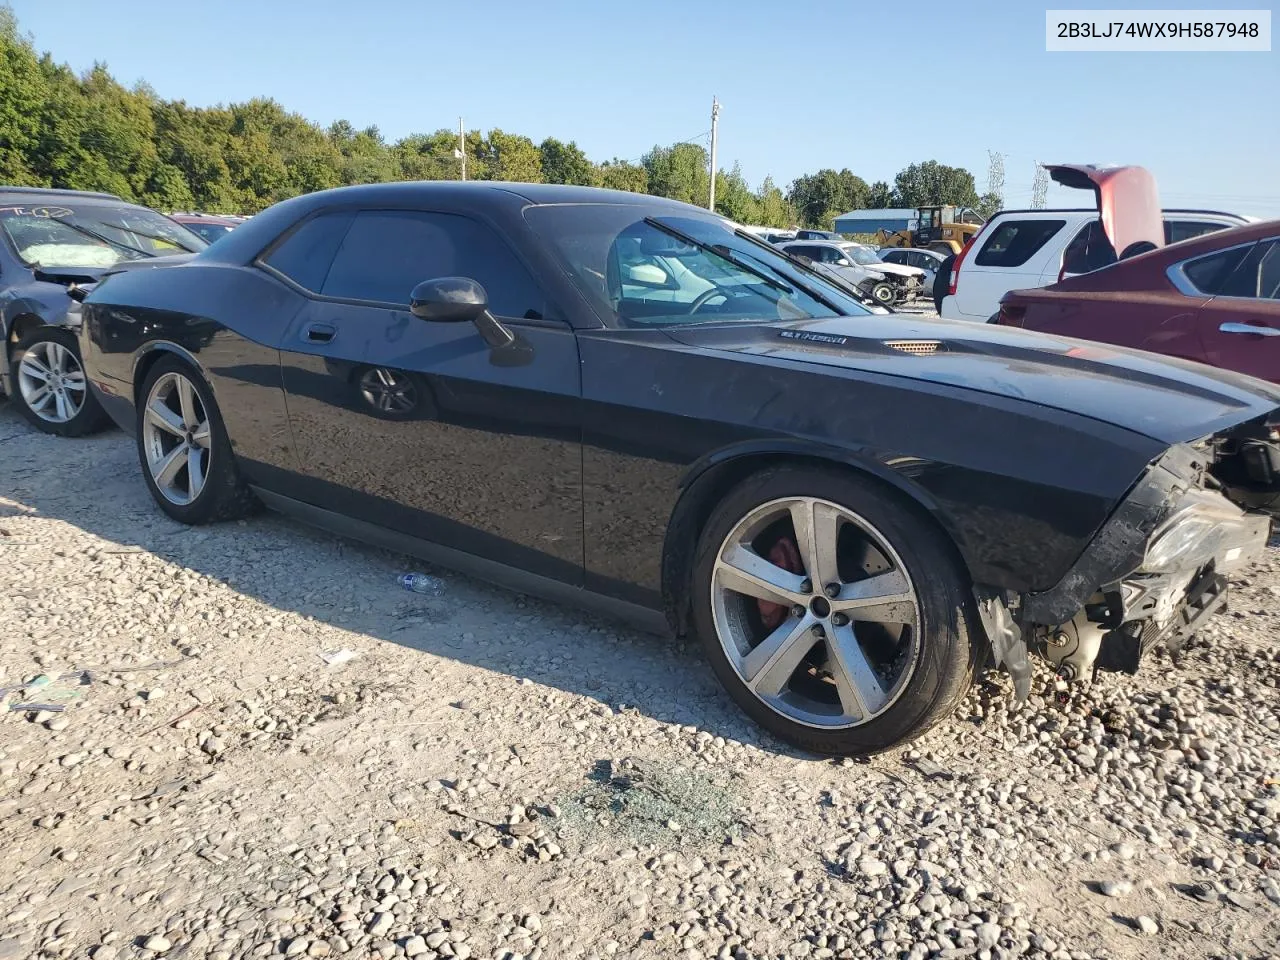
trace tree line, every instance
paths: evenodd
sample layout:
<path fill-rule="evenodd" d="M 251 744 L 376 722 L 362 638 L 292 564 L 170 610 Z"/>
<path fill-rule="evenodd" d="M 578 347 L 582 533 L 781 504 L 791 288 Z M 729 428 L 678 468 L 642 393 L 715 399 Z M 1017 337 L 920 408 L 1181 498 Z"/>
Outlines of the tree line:
<path fill-rule="evenodd" d="M 398 180 L 443 180 L 460 178 L 457 132 L 445 129 L 388 142 L 374 125 L 360 129 L 343 119 L 323 128 L 267 98 L 207 108 L 161 98 L 146 83 L 126 90 L 101 63 L 80 75 L 37 50 L 20 32 L 11 8 L 0 6 L 0 183 L 104 191 L 163 211 L 194 210 L 215 213 L 253 213 L 290 196 L 343 185 Z M 980 208 L 993 198 L 979 198 L 971 172 L 931 161 L 908 166 L 890 184 L 868 183 L 848 170 L 825 169 L 797 178 L 784 192 L 769 176 L 753 190 L 737 166 L 716 172 L 716 211 L 741 223 L 783 227 L 798 225 L 830 229 L 835 215 L 857 208 L 948 203 Z M 468 179 L 577 184 L 648 193 L 706 206 L 710 185 L 707 149 L 697 142 L 655 147 L 638 160 L 592 161 L 575 142 L 548 137 L 542 141 L 496 129 L 466 133 Z"/>

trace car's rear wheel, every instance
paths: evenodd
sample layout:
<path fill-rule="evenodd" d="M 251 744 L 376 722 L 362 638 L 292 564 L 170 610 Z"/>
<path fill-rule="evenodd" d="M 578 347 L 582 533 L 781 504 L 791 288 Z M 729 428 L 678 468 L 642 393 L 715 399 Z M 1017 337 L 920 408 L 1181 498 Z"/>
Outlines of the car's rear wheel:
<path fill-rule="evenodd" d="M 942 535 L 929 522 L 876 483 L 842 472 L 786 467 L 758 473 L 731 491 L 711 516 L 700 537 L 692 591 L 694 622 L 715 672 L 733 698 L 762 726 L 796 746 L 819 753 L 863 755 L 885 750 L 915 738 L 952 711 L 972 682 L 976 661 L 965 580 Z"/>
<path fill-rule="evenodd" d="M 67 329 L 42 326 L 34 329 L 19 340 L 11 353 L 11 379 L 15 401 L 26 418 L 39 429 L 47 433 L 67 437 L 85 436 L 107 425 L 106 414 L 90 390 L 74 335 Z"/>
<path fill-rule="evenodd" d="M 207 384 L 189 365 L 177 358 L 164 357 L 149 370 L 141 386 L 137 414 L 137 443 L 144 477 L 155 501 L 169 516 L 183 523 L 200 524 L 237 518 L 252 512 L 258 503 L 240 477 L 223 422 Z"/>

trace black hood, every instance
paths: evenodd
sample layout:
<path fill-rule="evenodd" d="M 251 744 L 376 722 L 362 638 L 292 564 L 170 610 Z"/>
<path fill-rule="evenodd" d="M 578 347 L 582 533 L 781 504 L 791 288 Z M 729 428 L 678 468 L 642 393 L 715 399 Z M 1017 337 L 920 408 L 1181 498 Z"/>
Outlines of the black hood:
<path fill-rule="evenodd" d="M 1196 440 L 1243 422 L 1274 413 L 1280 405 L 1280 387 L 1229 371 L 1132 350 L 1017 329 L 956 321 L 871 315 L 863 317 L 841 317 L 786 324 L 713 324 L 668 328 L 669 335 L 686 345 L 809 363 L 816 368 L 845 368 L 972 390 L 1080 414 L 1170 444 Z"/>

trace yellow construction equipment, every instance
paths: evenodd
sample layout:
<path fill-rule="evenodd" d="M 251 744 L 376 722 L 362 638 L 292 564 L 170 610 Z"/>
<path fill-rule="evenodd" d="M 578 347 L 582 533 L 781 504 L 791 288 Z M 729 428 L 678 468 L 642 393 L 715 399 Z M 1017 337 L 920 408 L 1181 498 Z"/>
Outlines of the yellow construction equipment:
<path fill-rule="evenodd" d="M 892 233 L 882 230 L 877 233 L 876 240 L 881 247 L 913 247 L 931 249 L 943 254 L 958 254 L 966 243 L 978 233 L 982 226 L 982 219 L 971 210 L 950 205 L 922 206 L 917 211 L 918 224 L 916 228 L 897 231 Z"/>

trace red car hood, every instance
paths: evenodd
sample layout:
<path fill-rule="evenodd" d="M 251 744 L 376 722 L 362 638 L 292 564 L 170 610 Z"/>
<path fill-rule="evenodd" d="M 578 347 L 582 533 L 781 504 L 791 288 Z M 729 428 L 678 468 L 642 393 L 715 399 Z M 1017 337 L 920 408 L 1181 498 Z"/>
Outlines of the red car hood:
<path fill-rule="evenodd" d="M 1054 181 L 1067 187 L 1093 190 L 1104 230 L 1119 258 L 1164 246 L 1163 216 L 1154 177 L 1145 168 L 1138 166 L 1121 166 L 1107 167 L 1079 164 L 1053 164 L 1045 167 Z M 1143 244 L 1136 250 L 1130 250 L 1136 244 Z"/>

